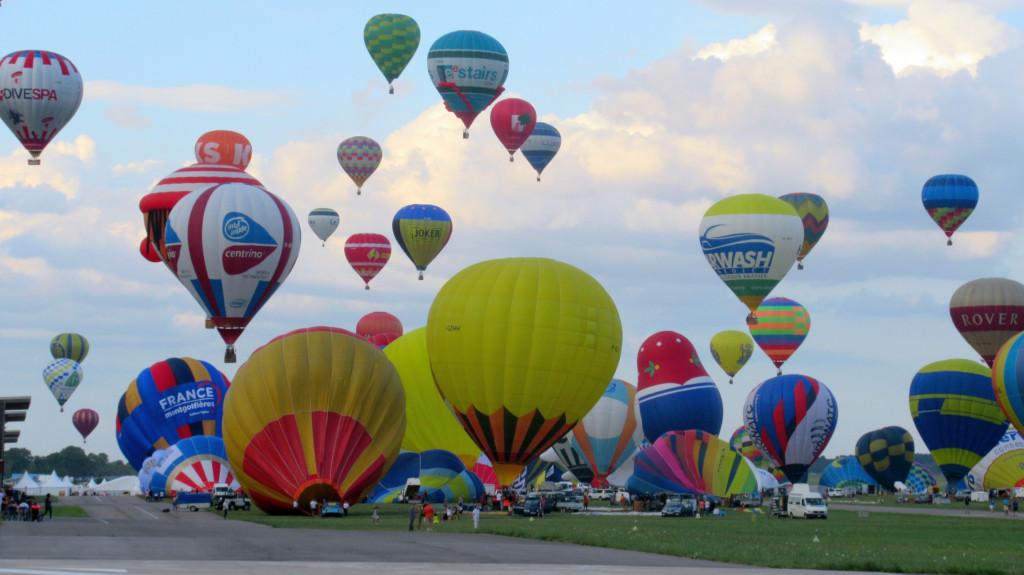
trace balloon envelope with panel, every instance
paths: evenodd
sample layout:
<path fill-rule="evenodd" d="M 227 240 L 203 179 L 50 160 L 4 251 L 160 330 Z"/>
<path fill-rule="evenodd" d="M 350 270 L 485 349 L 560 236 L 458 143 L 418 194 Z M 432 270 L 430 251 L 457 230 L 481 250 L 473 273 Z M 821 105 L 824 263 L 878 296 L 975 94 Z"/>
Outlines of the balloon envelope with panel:
<path fill-rule="evenodd" d="M 947 245 L 952 245 L 951 237 L 972 213 L 978 202 L 979 192 L 976 183 L 968 176 L 956 174 L 945 174 L 934 176 L 927 180 L 922 189 L 922 202 L 929 215 L 945 234 L 948 238 Z"/>
<path fill-rule="evenodd" d="M 897 426 L 889 426 L 863 434 L 856 443 L 855 452 L 857 459 L 864 470 L 878 483 L 889 490 L 893 490 L 895 483 L 905 481 L 914 459 L 914 445 L 913 438 L 907 430 Z"/>
<path fill-rule="evenodd" d="M 0 93 L 6 94 L 3 100 L 6 109 L 0 116 L 11 131 L 30 154 L 29 165 L 40 165 L 39 157 L 47 146 L 75 115 L 81 103 L 83 95 L 83 82 L 77 67 L 67 58 L 54 52 L 39 50 L 20 50 L 8 54 L 0 60 Z"/>
<path fill-rule="evenodd" d="M 653 442 L 668 431 L 698 429 L 714 434 L 720 433 L 723 416 L 723 408 L 721 395 L 712 379 L 708 375 L 692 343 L 684 335 L 671 331 L 661 331 L 650 336 L 642 343 L 637 356 L 638 384 L 637 397 L 644 435 L 648 441 Z"/>

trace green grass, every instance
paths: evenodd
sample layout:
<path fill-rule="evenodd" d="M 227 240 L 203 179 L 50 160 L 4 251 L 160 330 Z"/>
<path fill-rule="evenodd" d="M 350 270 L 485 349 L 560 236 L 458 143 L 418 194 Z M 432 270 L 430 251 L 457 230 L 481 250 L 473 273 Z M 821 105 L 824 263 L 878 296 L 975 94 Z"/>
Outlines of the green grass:
<path fill-rule="evenodd" d="M 758 514 L 731 512 L 725 517 L 704 519 L 613 516 L 552 515 L 536 520 L 499 514 L 483 514 L 479 532 L 518 537 L 642 551 L 693 558 L 771 567 L 929 573 L 980 574 L 1024 573 L 1020 553 L 1024 522 L 917 515 L 901 515 L 873 512 L 863 516 L 857 513 L 834 510 L 827 521 L 774 519 Z M 407 530 L 409 507 L 402 505 L 380 505 L 381 523 L 371 523 L 372 506 L 360 505 L 353 508 L 349 518 L 271 517 L 257 510 L 231 513 L 230 517 L 278 527 L 377 530 Z M 446 522 L 432 528 L 435 533 L 473 533 L 471 518 L 466 513 L 460 521 Z"/>
<path fill-rule="evenodd" d="M 53 517 L 88 517 L 88 515 L 80 506 L 74 505 L 53 505 Z"/>

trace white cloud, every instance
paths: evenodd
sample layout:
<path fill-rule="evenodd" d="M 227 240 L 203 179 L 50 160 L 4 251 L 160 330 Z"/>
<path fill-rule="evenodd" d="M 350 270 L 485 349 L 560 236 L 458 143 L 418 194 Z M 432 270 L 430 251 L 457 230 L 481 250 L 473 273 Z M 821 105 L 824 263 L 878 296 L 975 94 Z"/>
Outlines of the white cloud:
<path fill-rule="evenodd" d="M 215 113 L 234 112 L 267 108 L 280 105 L 292 100 L 294 96 L 290 92 L 269 90 L 247 90 L 215 85 L 194 85 L 163 87 L 152 87 L 126 84 L 103 80 L 95 80 L 86 82 L 85 91 L 86 100 L 104 101 L 132 106 L 142 104 L 187 111 Z M 122 120 L 130 124 L 133 120 L 129 112 L 120 111 L 115 113 Z"/>
<path fill-rule="evenodd" d="M 925 69 L 944 77 L 963 71 L 976 75 L 978 65 L 983 59 L 1003 51 L 1015 43 L 1016 34 L 993 14 L 976 3 L 948 0 L 915 0 L 908 5 L 906 19 L 895 23 L 874 25 L 865 22 L 860 28 L 860 36 L 863 41 L 878 45 L 885 60 L 896 74 L 908 73 L 917 68 Z"/>
<path fill-rule="evenodd" d="M 69 199 L 76 198 L 80 187 L 79 177 L 65 173 L 74 165 L 78 167 L 93 160 L 96 147 L 95 141 L 89 135 L 79 135 L 73 141 L 59 140 L 52 142 L 42 154 L 42 163 L 38 166 L 27 166 L 28 153 L 19 147 L 13 150 L 6 157 L 0 157 L 0 190 L 20 186 L 31 188 L 50 187 Z"/>
<path fill-rule="evenodd" d="M 708 45 L 699 50 L 694 59 L 703 60 L 713 58 L 723 61 L 736 57 L 755 55 L 770 49 L 776 45 L 776 39 L 777 29 L 773 24 L 768 24 L 750 36 L 743 38 L 730 40 L 726 42 L 714 43 Z"/>
<path fill-rule="evenodd" d="M 150 159 L 140 161 L 115 164 L 111 169 L 114 174 L 144 173 L 163 164 L 162 160 Z"/>

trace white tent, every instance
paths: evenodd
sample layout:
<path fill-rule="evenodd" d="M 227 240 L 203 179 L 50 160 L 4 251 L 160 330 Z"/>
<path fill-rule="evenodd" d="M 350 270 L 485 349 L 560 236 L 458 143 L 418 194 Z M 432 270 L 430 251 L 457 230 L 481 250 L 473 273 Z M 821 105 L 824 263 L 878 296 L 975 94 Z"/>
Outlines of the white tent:
<path fill-rule="evenodd" d="M 133 475 L 116 478 L 108 481 L 106 480 L 95 486 L 92 490 L 97 493 L 112 495 L 126 494 L 137 495 L 141 494 L 138 477 Z"/>
<path fill-rule="evenodd" d="M 97 485 L 93 478 L 90 478 L 90 479 L 87 485 L 86 484 L 86 489 L 92 490 L 96 488 Z"/>
<path fill-rule="evenodd" d="M 72 487 L 58 476 L 54 470 L 50 475 L 45 477 L 41 478 L 38 484 L 35 488 L 26 489 L 27 494 L 35 496 L 44 496 L 48 494 L 52 496 L 64 496 L 69 495 Z"/>
<path fill-rule="evenodd" d="M 39 485 L 26 470 L 21 476 L 13 489 L 28 493 L 30 489 L 38 488 Z"/>

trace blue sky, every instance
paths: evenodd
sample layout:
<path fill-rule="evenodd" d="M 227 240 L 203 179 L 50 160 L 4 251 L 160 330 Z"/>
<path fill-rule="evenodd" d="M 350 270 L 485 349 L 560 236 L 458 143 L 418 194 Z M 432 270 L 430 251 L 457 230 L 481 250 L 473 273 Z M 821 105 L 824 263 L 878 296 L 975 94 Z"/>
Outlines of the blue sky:
<path fill-rule="evenodd" d="M 307 233 L 296 271 L 239 342 L 240 356 L 282 331 L 317 323 L 352 327 L 363 312 L 391 310 L 410 328 L 423 325 L 432 296 L 447 277 L 475 261 L 509 255 L 547 255 L 573 263 L 602 280 L 620 307 L 626 339 L 618 376 L 635 382 L 635 350 L 647 335 L 665 328 L 686 334 L 710 364 L 707 342 L 719 329 L 742 329 L 744 309 L 712 273 L 698 250 L 696 226 L 709 203 L 730 193 L 815 191 L 832 205 L 833 223 L 802 272 L 793 271 L 775 292 L 807 305 L 814 321 L 811 334 L 787 368 L 818 377 L 832 388 L 840 404 L 840 426 L 826 454 L 849 453 L 861 432 L 892 423 L 913 429 L 905 402 L 910 379 L 923 364 L 948 357 L 975 357 L 952 327 L 945 309 L 955 287 L 986 274 L 1019 277 L 1021 211 L 1015 199 L 1020 166 L 1013 155 L 1024 120 L 1019 108 L 1022 10 L 1019 2 L 942 0 L 774 3 L 770 12 L 747 0 L 653 3 L 632 12 L 613 2 L 518 3 L 513 14 L 452 1 L 442 11 L 418 2 L 273 2 L 110 2 L 5 0 L 0 11 L 6 49 L 45 48 L 71 57 L 86 79 L 85 103 L 37 168 L 30 172 L 13 137 L 0 138 L 0 341 L 0 354 L 6 373 L 0 392 L 35 397 L 21 443 L 39 453 L 59 449 L 78 437 L 40 382 L 50 335 L 67 330 L 83 332 L 93 344 L 84 382 L 67 408 L 94 407 L 102 417 L 88 447 L 118 454 L 112 427 L 117 398 L 139 370 L 167 356 L 187 355 L 220 362 L 221 340 L 196 326 L 200 309 L 165 269 L 142 262 L 136 250 L 143 233 L 137 202 L 159 178 L 192 160 L 192 142 L 204 131 L 221 128 L 243 131 L 255 145 L 252 172 L 303 215 L 324 204 L 342 213 L 342 227 L 325 249 Z M 538 186 L 523 161 L 509 165 L 484 116 L 464 143 L 459 122 L 444 112 L 424 70 L 426 49 L 438 35 L 461 28 L 482 29 L 502 41 L 510 56 L 509 92 L 529 99 L 566 137 L 561 151 Z M 422 283 L 398 252 L 367 294 L 342 258 L 343 237 L 356 231 L 386 231 L 395 210 L 414 201 L 446 206 L 456 221 L 453 240 Z M 361 43 L 364 22 L 380 10 L 408 13 L 422 26 L 421 48 L 390 96 Z M 970 173 L 982 188 L 982 202 L 951 251 L 919 205 L 920 186 L 931 174 L 948 171 Z M 359 200 L 333 158 L 337 141 L 359 133 L 384 143 L 385 161 Z M 717 367 L 710 370 L 725 398 L 725 435 L 738 425 L 745 393 L 775 371 L 759 352 L 731 387 Z"/>

